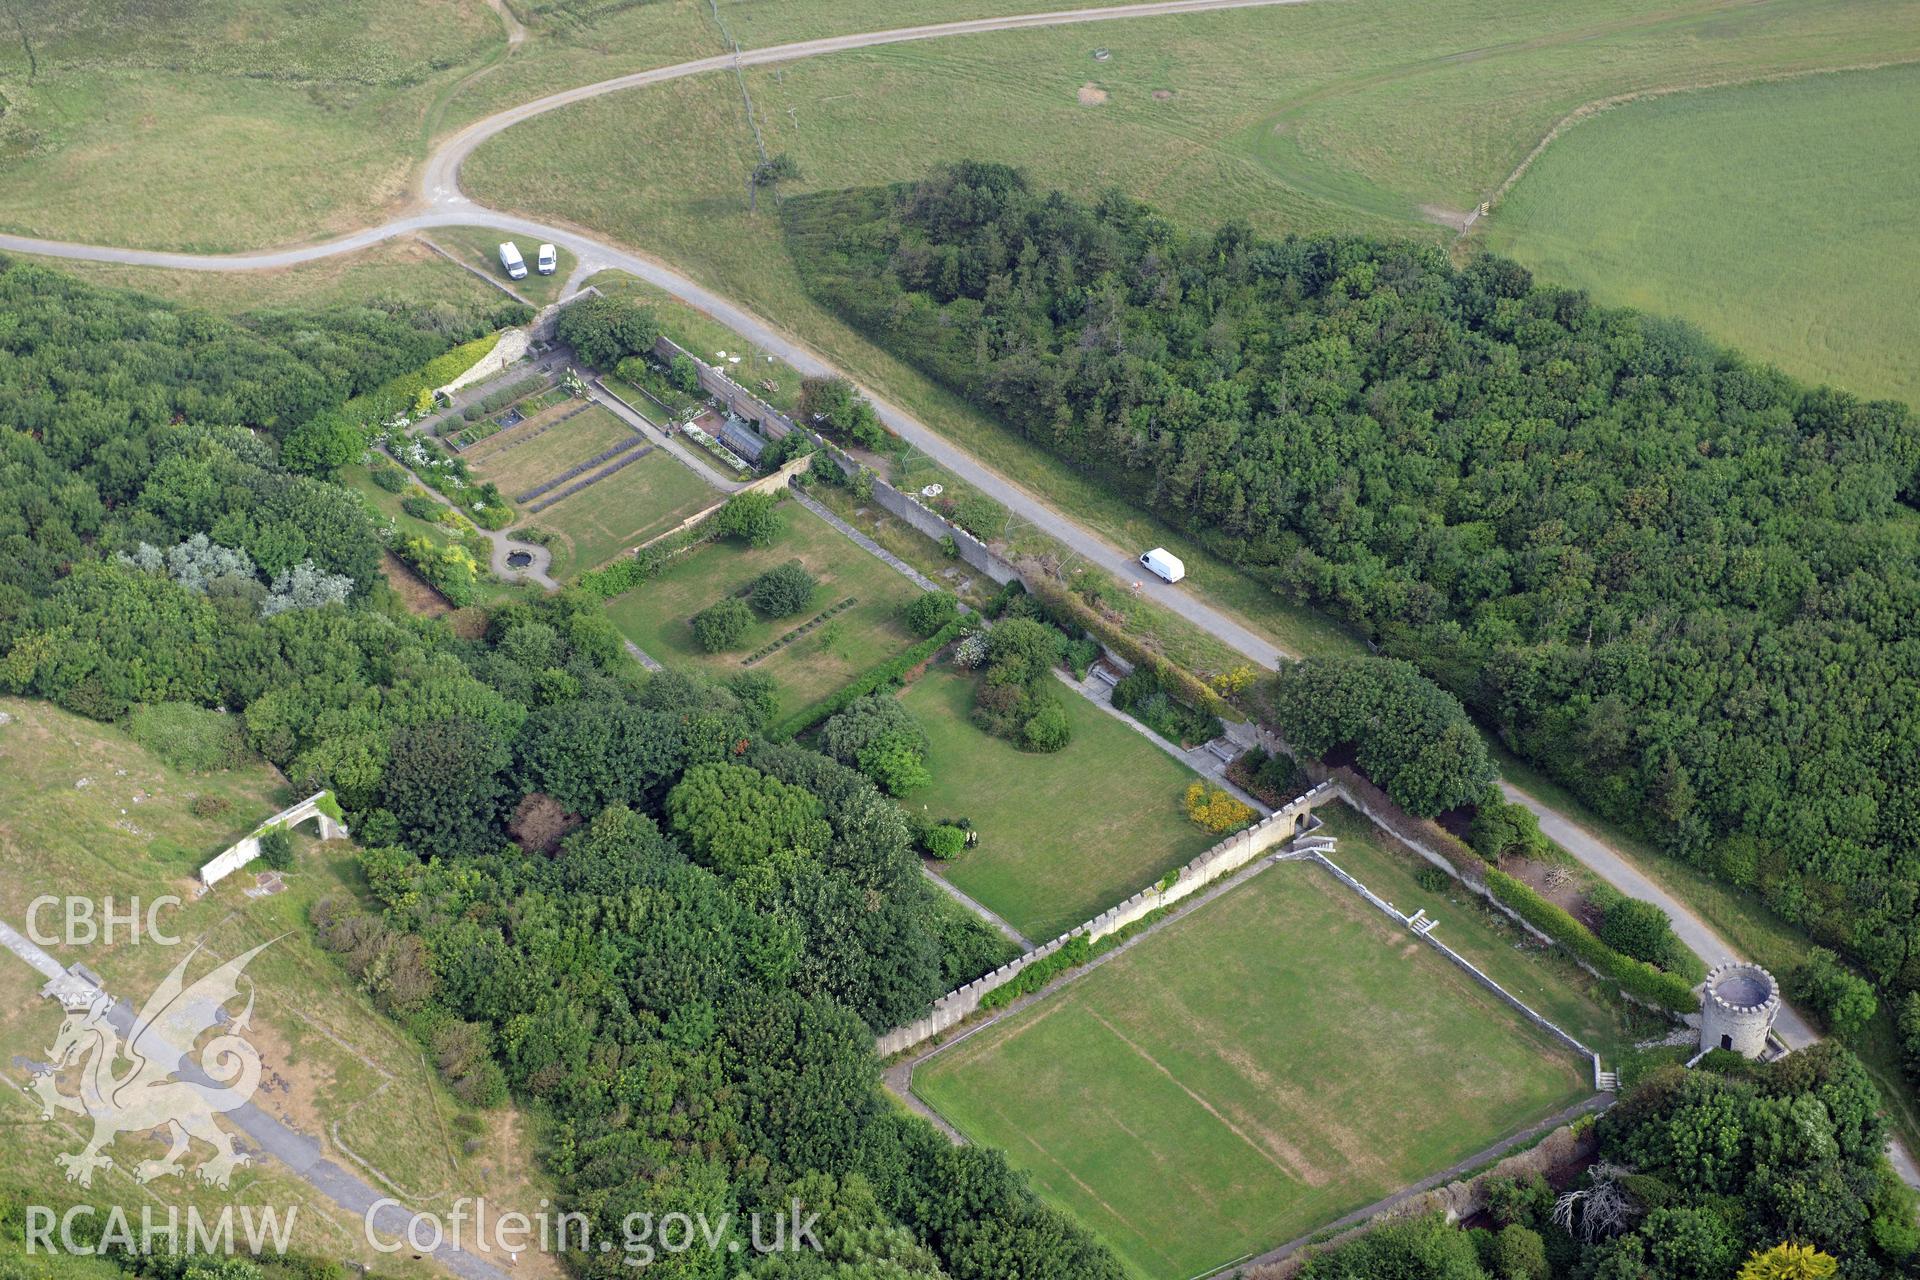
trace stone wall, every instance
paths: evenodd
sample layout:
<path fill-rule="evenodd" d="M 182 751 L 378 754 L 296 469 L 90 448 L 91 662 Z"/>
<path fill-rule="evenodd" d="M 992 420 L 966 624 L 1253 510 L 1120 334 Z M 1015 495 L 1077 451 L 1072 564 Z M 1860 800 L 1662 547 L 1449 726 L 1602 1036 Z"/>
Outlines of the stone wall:
<path fill-rule="evenodd" d="M 663 335 L 655 342 L 654 355 L 663 361 L 670 362 L 676 357 L 684 356 L 695 364 L 699 383 L 704 392 L 718 400 L 736 416 L 759 424 L 761 431 L 772 439 L 779 439 L 798 428 L 790 419 L 734 380 L 719 368 L 708 363 Z"/>
<path fill-rule="evenodd" d="M 203 866 L 200 871 L 200 878 L 205 885 L 211 886 L 260 856 L 260 835 L 274 825 L 294 826 L 310 818 L 318 820 L 320 839 L 325 840 L 347 837 L 348 829 L 320 807 L 320 801 L 330 793 L 322 791 L 268 818 L 252 832 Z"/>
<path fill-rule="evenodd" d="M 1052 954 L 1072 938 L 1083 937 L 1094 943 L 1135 923 L 1158 910 L 1183 899 L 1243 867 L 1307 829 L 1314 808 L 1337 798 L 1334 786 L 1322 783 L 1256 824 L 1221 841 L 1180 868 L 1164 888 L 1156 884 L 1063 935 L 939 999 L 925 1017 L 880 1036 L 876 1047 L 883 1058 L 911 1048 L 954 1026 L 979 1009 L 983 996 L 1015 978 L 1026 966 Z"/>

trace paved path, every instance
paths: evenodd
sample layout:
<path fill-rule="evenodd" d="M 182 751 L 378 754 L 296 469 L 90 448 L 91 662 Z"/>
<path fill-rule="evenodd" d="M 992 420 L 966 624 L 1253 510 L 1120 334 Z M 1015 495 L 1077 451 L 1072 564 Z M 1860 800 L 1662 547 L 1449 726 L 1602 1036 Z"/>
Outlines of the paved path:
<path fill-rule="evenodd" d="M 249 1139 L 257 1151 L 270 1156 L 358 1221 L 370 1221 L 384 1241 L 401 1239 L 413 1214 L 324 1156 L 319 1142 L 293 1129 L 252 1102 L 224 1113 L 225 1120 Z M 467 1251 L 445 1244 L 431 1252 L 435 1260 L 464 1280 L 510 1280 L 511 1273 Z M 55 977 L 66 972 L 56 959 L 1 921 L 0 945 L 47 977 Z M 173 1045 L 160 1041 L 175 1056 L 177 1078 L 216 1089 L 219 1084 L 204 1073 L 197 1059 Z M 139 1011 L 123 998 L 110 1007 L 107 1020 L 124 1038 L 133 1027 Z M 382 1200 L 389 1201 L 376 1211 L 373 1207 Z"/>

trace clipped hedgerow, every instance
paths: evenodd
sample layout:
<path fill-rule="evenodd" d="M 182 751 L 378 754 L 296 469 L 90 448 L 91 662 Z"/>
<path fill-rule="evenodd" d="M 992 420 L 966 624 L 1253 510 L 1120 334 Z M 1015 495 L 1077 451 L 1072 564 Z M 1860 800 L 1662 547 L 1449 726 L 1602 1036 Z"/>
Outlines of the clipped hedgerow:
<path fill-rule="evenodd" d="M 1542 897 L 1520 880 L 1491 867 L 1484 872 L 1485 883 L 1496 899 L 1633 997 L 1682 1013 L 1698 1011 L 1698 999 L 1687 979 L 1670 974 L 1614 951 L 1570 914 Z"/>
<path fill-rule="evenodd" d="M 957 619 L 939 632 L 869 671 L 835 693 L 795 713 L 768 730 L 767 737 L 774 741 L 788 740 L 844 709 L 854 701 L 900 678 L 913 668 L 931 657 L 947 644 L 962 634 L 968 624 Z"/>

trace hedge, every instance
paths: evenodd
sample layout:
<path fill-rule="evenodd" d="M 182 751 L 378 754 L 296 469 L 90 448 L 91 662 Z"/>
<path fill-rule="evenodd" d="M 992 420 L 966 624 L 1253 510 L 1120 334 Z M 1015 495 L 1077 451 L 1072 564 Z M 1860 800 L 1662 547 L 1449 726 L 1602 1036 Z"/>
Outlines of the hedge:
<path fill-rule="evenodd" d="M 914 667 L 927 660 L 968 629 L 967 619 L 956 619 L 931 636 L 867 672 L 835 693 L 797 712 L 768 729 L 767 738 L 778 741 L 790 739 L 849 706 L 852 702 L 897 680 Z"/>
<path fill-rule="evenodd" d="M 457 346 L 432 359 L 418 369 L 398 375 L 374 390 L 350 400 L 344 408 L 349 416 L 364 422 L 370 419 L 380 419 L 394 413 L 410 413 L 419 394 L 445 385 L 475 365 L 490 352 L 500 339 L 503 331 L 496 332 Z"/>
<path fill-rule="evenodd" d="M 1494 898 L 1569 950 L 1575 957 L 1618 985 L 1626 994 L 1680 1013 L 1698 1012 L 1699 1003 L 1691 985 L 1685 978 L 1662 971 L 1611 949 L 1572 915 L 1543 898 L 1523 882 L 1491 866 L 1484 873 L 1487 886 Z"/>
<path fill-rule="evenodd" d="M 1186 705 L 1224 719 L 1239 721 L 1246 719 L 1204 682 L 1151 649 L 1055 583 L 1043 579 L 1029 585 L 1029 591 L 1059 620 L 1061 615 L 1092 635 L 1132 665 L 1148 667 L 1157 674 L 1172 696 Z"/>
<path fill-rule="evenodd" d="M 1094 955 L 1093 945 L 1082 935 L 1074 937 L 1050 954 L 1025 966 L 1006 983 L 983 994 L 978 1005 L 982 1010 L 1004 1007 L 1023 996 L 1040 990 L 1060 974 L 1090 961 Z"/>

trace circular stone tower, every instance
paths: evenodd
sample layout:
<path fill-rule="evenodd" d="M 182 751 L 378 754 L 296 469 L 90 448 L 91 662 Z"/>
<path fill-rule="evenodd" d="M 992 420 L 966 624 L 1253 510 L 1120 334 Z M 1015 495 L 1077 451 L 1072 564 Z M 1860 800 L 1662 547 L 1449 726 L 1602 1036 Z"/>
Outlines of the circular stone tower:
<path fill-rule="evenodd" d="M 1702 992 L 1702 1017 L 1700 1043 L 1702 1050 L 1730 1050 L 1750 1059 L 1762 1055 L 1781 1003 L 1779 985 L 1768 971 L 1756 965 L 1736 962 L 1720 965 L 1708 973 Z"/>

